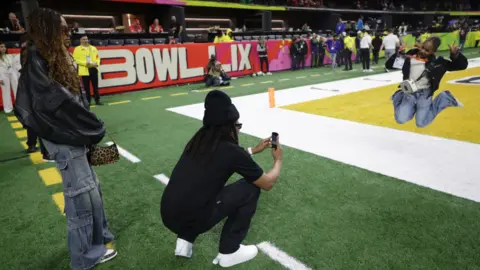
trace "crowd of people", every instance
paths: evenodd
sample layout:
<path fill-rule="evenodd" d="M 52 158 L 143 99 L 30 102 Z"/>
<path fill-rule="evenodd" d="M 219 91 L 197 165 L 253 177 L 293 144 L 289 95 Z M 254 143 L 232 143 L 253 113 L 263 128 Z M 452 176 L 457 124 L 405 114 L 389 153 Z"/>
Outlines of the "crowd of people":
<path fill-rule="evenodd" d="M 370 10 L 401 11 L 410 11 L 421 10 L 426 11 L 430 10 L 435 11 L 466 11 L 475 10 L 476 7 L 471 5 L 479 4 L 475 2 L 467 0 L 455 1 L 426 1 L 396 0 L 359 0 L 353 1 L 321 0 L 216 0 L 222 2 L 235 2 L 245 4 L 270 5 L 299 7 L 316 8 L 346 8 Z"/>

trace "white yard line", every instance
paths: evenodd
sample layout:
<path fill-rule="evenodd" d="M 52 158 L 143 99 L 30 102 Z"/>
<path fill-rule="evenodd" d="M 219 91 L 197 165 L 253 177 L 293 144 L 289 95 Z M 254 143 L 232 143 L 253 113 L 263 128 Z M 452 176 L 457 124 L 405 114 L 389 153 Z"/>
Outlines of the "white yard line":
<path fill-rule="evenodd" d="M 312 269 L 308 267 L 293 257 L 289 255 L 272 244 L 268 242 L 263 242 L 257 245 L 260 251 L 261 251 L 273 260 L 279 263 L 286 268 L 292 270 L 308 270 Z"/>
<path fill-rule="evenodd" d="M 119 151 L 119 154 L 128 160 L 133 163 L 137 163 L 141 162 L 141 160 L 132 154 L 128 152 L 128 151 L 121 147 L 117 144 L 117 147 Z M 105 144 L 109 146 L 113 145 L 115 143 L 111 142 L 106 142 Z"/>
<path fill-rule="evenodd" d="M 159 181 L 165 185 L 167 185 L 170 179 L 164 174 L 160 174 L 152 176 L 157 179 Z"/>

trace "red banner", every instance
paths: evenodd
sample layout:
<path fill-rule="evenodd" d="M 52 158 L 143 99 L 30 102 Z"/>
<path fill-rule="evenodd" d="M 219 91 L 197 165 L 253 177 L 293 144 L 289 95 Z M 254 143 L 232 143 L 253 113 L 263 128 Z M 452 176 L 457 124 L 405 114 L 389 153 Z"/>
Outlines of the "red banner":
<path fill-rule="evenodd" d="M 232 76 L 245 76 L 257 71 L 258 55 L 256 51 L 256 42 L 245 42 L 241 43 L 232 43 L 212 44 L 204 43 L 169 45 L 120 46 L 98 47 L 101 63 L 99 69 L 99 94 L 109 94 L 151 88 L 156 88 L 171 85 L 198 82 L 202 81 L 206 72 L 206 66 L 212 54 L 216 55 L 218 60 L 222 63 L 224 70 Z M 8 52 L 14 55 L 20 51 L 14 49 Z M 3 102 L 0 98 L 0 107 Z"/>

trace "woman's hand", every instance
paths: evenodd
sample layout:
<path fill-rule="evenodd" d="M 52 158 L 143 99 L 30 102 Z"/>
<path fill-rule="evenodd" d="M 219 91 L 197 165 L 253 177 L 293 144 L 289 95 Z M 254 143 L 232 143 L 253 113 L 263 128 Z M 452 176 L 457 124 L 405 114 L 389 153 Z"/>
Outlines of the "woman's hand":
<path fill-rule="evenodd" d="M 259 153 L 263 151 L 267 148 L 271 148 L 271 137 L 264 139 L 260 141 L 258 145 L 252 149 L 252 153 L 254 154 Z"/>
<path fill-rule="evenodd" d="M 460 48 L 457 44 L 456 46 L 456 41 L 454 41 L 452 45 L 449 44 L 448 46 L 450 50 L 450 54 L 453 55 L 457 55 L 459 52 Z"/>

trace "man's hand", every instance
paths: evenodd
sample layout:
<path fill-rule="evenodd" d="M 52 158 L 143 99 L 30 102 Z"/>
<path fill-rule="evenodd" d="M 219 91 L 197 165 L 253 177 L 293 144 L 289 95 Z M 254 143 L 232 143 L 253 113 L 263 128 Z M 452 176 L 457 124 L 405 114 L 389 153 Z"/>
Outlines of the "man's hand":
<path fill-rule="evenodd" d="M 260 141 L 258 145 L 252 149 L 252 153 L 254 154 L 259 153 L 263 151 L 267 148 L 270 148 L 271 146 L 271 137 L 264 139 Z"/>
<path fill-rule="evenodd" d="M 459 46 L 456 45 L 456 41 L 454 41 L 452 45 L 448 44 L 448 46 L 450 50 L 450 54 L 452 55 L 456 55 L 458 54 L 460 49 Z"/>

